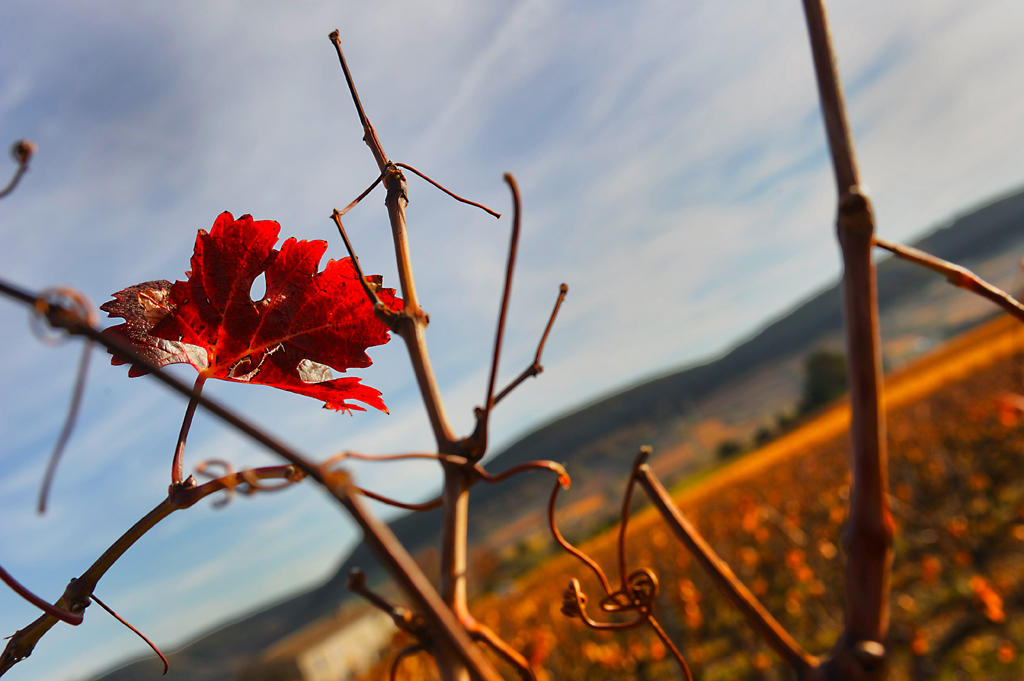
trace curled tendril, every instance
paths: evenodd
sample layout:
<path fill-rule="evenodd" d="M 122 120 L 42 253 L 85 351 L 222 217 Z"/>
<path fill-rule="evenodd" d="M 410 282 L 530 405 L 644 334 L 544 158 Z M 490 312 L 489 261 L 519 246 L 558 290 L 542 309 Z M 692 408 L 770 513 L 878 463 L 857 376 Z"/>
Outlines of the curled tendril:
<path fill-rule="evenodd" d="M 289 466 L 285 478 L 282 482 L 275 485 L 266 485 L 260 482 L 255 472 L 248 469 L 240 471 L 240 475 L 249 486 L 245 493 L 252 494 L 258 491 L 267 492 L 278 491 L 289 487 L 305 478 L 305 473 L 296 467 Z"/>
<path fill-rule="evenodd" d="M 211 459 L 197 463 L 195 473 L 211 480 L 220 480 L 224 483 L 225 497 L 211 503 L 213 508 L 221 508 L 227 505 L 233 499 L 236 485 L 235 483 L 234 468 L 231 463 L 224 460 L 216 459 Z M 224 470 L 223 475 L 218 476 L 211 473 L 206 470 L 211 466 L 215 466 Z"/>
<path fill-rule="evenodd" d="M 589 616 L 586 609 L 587 597 L 582 590 L 578 579 L 571 577 L 568 587 L 563 593 L 561 612 L 567 617 L 579 619 L 589 628 L 607 631 L 621 631 L 633 629 L 648 624 L 666 647 L 671 651 L 687 681 L 692 679 L 691 671 L 681 653 L 668 637 L 653 615 L 653 608 L 659 587 L 657 576 L 652 570 L 642 567 L 627 574 L 625 556 L 627 529 L 634 486 L 639 470 L 651 453 L 650 447 L 643 447 L 633 465 L 623 502 L 618 546 L 621 587 L 613 591 L 607 577 L 598 563 L 564 539 L 557 527 L 555 516 L 557 496 L 562 486 L 556 483 L 551 495 L 549 505 L 549 526 L 557 543 L 591 569 L 598 578 L 606 594 L 599 602 L 600 611 L 610 614 L 637 613 L 636 619 L 624 622 L 599 622 Z"/>
<path fill-rule="evenodd" d="M 36 299 L 34 306 L 34 313 L 30 318 L 30 325 L 33 332 L 42 343 L 49 345 L 56 345 L 68 337 L 67 333 L 58 332 L 55 326 L 51 323 L 49 315 L 56 310 L 65 310 L 78 317 L 92 327 L 99 326 L 99 316 L 88 297 L 83 293 L 71 287 L 55 287 L 43 290 Z"/>

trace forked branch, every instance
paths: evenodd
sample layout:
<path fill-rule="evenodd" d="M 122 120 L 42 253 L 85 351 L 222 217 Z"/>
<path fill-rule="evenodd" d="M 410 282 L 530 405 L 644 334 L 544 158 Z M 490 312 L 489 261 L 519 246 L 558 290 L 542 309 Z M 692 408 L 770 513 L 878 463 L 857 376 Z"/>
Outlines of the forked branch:
<path fill-rule="evenodd" d="M 568 284 L 562 283 L 559 288 L 559 294 L 537 348 L 533 363 L 527 368 L 494 398 L 493 405 L 495 406 L 506 396 L 528 378 L 536 376 L 542 372 L 541 356 L 549 334 L 562 304 L 568 292 Z"/>

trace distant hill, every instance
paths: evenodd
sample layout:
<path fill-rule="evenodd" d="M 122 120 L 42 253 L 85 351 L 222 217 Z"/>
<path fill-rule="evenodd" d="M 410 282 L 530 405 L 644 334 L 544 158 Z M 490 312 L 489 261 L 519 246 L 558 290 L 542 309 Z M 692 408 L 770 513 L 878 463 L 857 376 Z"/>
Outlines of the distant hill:
<path fill-rule="evenodd" d="M 654 466 L 665 479 L 677 479 L 713 461 L 715 444 L 726 437 L 748 440 L 756 428 L 772 423 L 777 414 L 793 407 L 799 398 L 802 358 L 819 346 L 842 348 L 840 294 L 836 284 L 817 294 L 718 358 L 622 390 L 556 419 L 515 442 L 486 465 L 494 472 L 537 458 L 565 462 L 574 482 L 564 504 L 591 502 L 587 508 L 614 508 L 621 492 L 618 488 L 640 444 L 655 445 Z M 381 583 L 387 577 L 365 544 L 359 545 L 330 580 L 319 587 L 208 634 L 172 655 L 171 673 L 165 678 L 195 681 L 228 681 L 251 659 L 280 638 L 336 610 L 349 595 L 344 584 L 350 567 L 362 567 L 372 582 Z M 890 258 L 877 268 L 884 360 L 888 368 L 896 367 L 938 343 L 982 322 L 996 312 L 989 303 L 950 286 L 941 276 Z M 1018 192 L 960 216 L 915 244 L 918 248 L 976 271 L 979 275 L 1011 291 L 1021 289 L 1020 262 L 1024 254 L 1024 192 Z M 471 496 L 470 543 L 476 550 L 514 556 L 526 539 L 542 530 L 544 500 L 552 485 L 549 475 L 524 475 L 496 486 L 477 485 Z M 404 516 L 390 526 L 413 555 L 419 554 L 428 564 L 439 543 L 440 511 Z M 158 677 L 163 668 L 154 660 L 142 660 L 102 676 L 105 681 L 130 681 Z M 566 519 L 569 531 L 583 534 L 610 520 L 601 510 Z M 612 504 L 592 503 L 600 499 L 617 500 Z"/>

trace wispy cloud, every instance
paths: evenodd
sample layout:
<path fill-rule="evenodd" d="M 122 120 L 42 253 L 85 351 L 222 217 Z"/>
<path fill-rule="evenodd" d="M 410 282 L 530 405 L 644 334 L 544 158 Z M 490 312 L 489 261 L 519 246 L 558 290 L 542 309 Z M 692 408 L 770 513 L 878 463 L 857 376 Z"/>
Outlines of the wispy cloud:
<path fill-rule="evenodd" d="M 22 187 L 0 205 L 4 236 L 0 273 L 29 287 L 72 282 L 101 302 L 113 291 L 145 279 L 182 277 L 196 233 L 224 209 L 282 222 L 284 235 L 331 240 L 329 257 L 343 257 L 327 216 L 362 190 L 377 174 L 363 143 L 326 33 L 339 27 L 363 98 L 387 150 L 464 193 L 508 212 L 501 172 L 515 171 L 524 195 L 524 229 L 502 373 L 511 378 L 528 363 L 561 280 L 571 291 L 545 354 L 546 371 L 503 403 L 493 425 L 496 447 L 603 392 L 721 351 L 839 274 L 833 239 L 834 195 L 799 4 L 651 0 L 626 4 L 569 2 L 319 3 L 75 3 L 11 0 L 0 7 L 0 133 L 37 140 L 41 150 Z M 1024 7 L 1014 0 L 837 2 L 829 6 L 864 178 L 871 186 L 882 233 L 903 240 L 994 193 L 1024 184 L 1024 70 Z M 108 541 L 160 500 L 183 403 L 145 380 L 129 380 L 97 354 L 83 418 L 58 477 L 52 513 L 41 520 L 30 513 L 42 461 L 61 423 L 77 349 L 42 349 L 26 330 L 24 311 L 6 302 L 0 305 L 0 371 L 9 386 L 2 408 L 0 560 L 54 596 Z M 237 501 L 216 515 L 205 504 L 179 516 L 132 549 L 103 586 L 134 610 L 149 611 L 153 585 L 196 595 L 190 615 L 165 609 L 143 621 L 162 636 L 184 641 L 188 625 L 245 608 L 250 592 L 265 596 L 284 570 L 311 564 L 299 579 L 322 577 L 356 533 L 329 500 L 309 488 Z M 428 346 L 456 428 L 468 432 L 486 380 L 509 224 L 476 213 L 410 178 L 410 235 L 421 296 L 431 316 Z M 373 351 L 375 366 L 357 374 L 383 391 L 393 414 L 340 417 L 296 396 L 223 383 L 207 389 L 312 456 L 325 457 L 341 449 L 394 452 L 429 448 L 430 431 L 400 341 Z M 116 649 L 83 628 L 60 634 L 10 678 L 73 678 L 118 657 Z M 363 265 L 397 282 L 380 192 L 348 216 Z M 273 459 L 202 415 L 189 439 L 188 466 L 206 457 L 228 458 L 237 465 L 263 465 Z M 438 482 L 436 466 L 354 466 L 361 484 L 404 499 L 423 498 Z M 0 627 L 12 631 L 26 622 L 26 609 L 1 592 Z M 259 546 L 270 546 L 256 568 L 236 569 Z"/>

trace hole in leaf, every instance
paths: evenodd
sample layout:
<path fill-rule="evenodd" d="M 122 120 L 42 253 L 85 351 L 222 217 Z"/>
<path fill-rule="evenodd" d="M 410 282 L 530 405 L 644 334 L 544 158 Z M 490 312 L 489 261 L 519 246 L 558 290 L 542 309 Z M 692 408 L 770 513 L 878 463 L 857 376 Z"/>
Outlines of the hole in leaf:
<path fill-rule="evenodd" d="M 258 302 L 264 298 L 266 291 L 266 282 L 264 273 L 260 273 L 254 281 L 250 290 L 250 299 L 254 302 Z"/>

